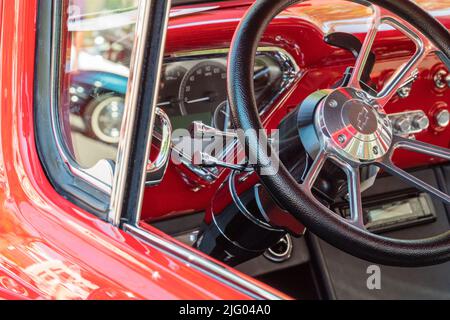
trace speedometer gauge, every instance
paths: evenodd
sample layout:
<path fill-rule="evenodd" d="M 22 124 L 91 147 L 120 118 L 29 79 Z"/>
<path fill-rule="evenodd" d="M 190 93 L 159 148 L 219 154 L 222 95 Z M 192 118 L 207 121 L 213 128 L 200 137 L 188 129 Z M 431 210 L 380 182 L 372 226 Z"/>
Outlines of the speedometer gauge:
<path fill-rule="evenodd" d="M 199 116 L 198 118 L 206 123 L 211 120 L 213 114 L 218 105 L 227 99 L 227 92 L 226 88 L 227 74 L 226 66 L 222 63 L 217 61 L 204 61 L 194 66 L 184 77 L 180 90 L 180 107 L 182 115 L 190 115 L 195 114 Z"/>
<path fill-rule="evenodd" d="M 179 116 L 180 112 L 178 92 L 178 88 L 180 87 L 182 80 L 187 71 L 183 66 L 178 65 L 168 66 L 164 66 L 163 73 L 161 81 L 159 94 L 158 101 L 158 107 L 162 108 L 170 116 Z"/>

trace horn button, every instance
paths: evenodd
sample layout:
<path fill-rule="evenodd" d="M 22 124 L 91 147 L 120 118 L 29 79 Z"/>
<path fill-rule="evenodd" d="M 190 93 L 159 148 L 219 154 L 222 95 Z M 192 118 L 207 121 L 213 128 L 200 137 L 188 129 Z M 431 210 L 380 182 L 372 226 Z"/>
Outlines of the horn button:
<path fill-rule="evenodd" d="M 384 110 L 377 105 L 375 100 L 362 91 L 351 88 L 341 88 L 332 92 L 324 99 L 319 104 L 316 114 L 316 130 L 324 143 L 349 160 L 360 162 L 367 162 L 374 161 L 382 157 L 389 151 L 392 141 L 392 126 L 390 121 Z"/>

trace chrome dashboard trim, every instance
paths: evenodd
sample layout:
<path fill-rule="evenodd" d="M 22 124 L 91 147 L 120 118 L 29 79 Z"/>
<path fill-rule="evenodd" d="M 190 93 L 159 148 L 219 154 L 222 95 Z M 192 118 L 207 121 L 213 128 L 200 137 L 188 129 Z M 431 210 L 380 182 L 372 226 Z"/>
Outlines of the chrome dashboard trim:
<path fill-rule="evenodd" d="M 263 288 L 240 277 L 221 265 L 213 261 L 202 256 L 194 251 L 183 247 L 174 242 L 132 225 L 124 224 L 123 229 L 126 232 L 168 254 L 182 261 L 187 265 L 194 268 L 235 289 L 257 300 L 284 300 L 284 297 L 272 293 Z"/>
<path fill-rule="evenodd" d="M 158 185 L 162 181 L 168 166 L 170 160 L 172 136 L 172 127 L 170 119 L 164 110 L 158 107 L 156 109 L 156 117 L 160 119 L 161 127 L 161 133 L 160 140 L 161 144 L 158 156 L 153 162 L 149 160 L 146 173 L 146 186 L 151 186 Z"/>

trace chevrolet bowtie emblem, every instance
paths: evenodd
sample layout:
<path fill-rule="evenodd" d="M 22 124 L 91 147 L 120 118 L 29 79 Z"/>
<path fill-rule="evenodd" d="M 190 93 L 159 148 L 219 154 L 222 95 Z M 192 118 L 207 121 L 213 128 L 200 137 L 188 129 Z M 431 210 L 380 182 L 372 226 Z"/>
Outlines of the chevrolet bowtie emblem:
<path fill-rule="evenodd" d="M 359 130 L 364 131 L 364 130 L 368 123 L 370 119 L 369 114 L 369 110 L 366 109 L 368 108 L 363 108 L 359 114 L 357 119 L 358 121 L 357 126 Z"/>

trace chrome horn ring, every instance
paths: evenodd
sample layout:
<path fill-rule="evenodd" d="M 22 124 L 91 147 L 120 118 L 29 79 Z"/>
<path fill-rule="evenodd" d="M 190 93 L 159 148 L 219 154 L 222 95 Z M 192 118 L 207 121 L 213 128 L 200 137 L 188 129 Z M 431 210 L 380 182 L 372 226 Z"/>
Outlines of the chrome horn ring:
<path fill-rule="evenodd" d="M 339 154 L 348 161 L 359 163 L 370 162 L 376 161 L 389 152 L 393 138 L 393 131 L 391 123 L 386 113 L 364 91 L 348 87 L 335 90 L 324 99 L 320 103 L 316 111 L 315 120 L 315 126 L 324 148 Z"/>

